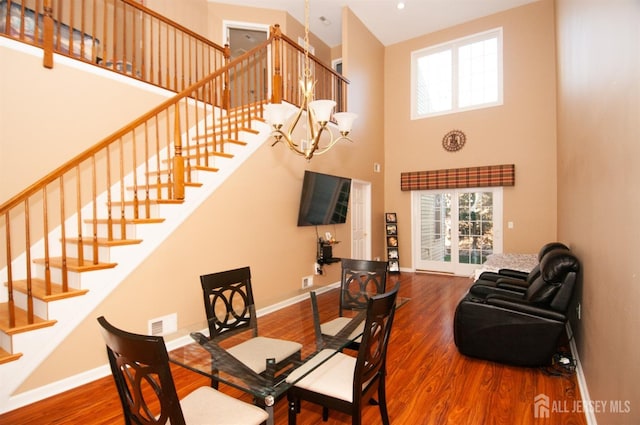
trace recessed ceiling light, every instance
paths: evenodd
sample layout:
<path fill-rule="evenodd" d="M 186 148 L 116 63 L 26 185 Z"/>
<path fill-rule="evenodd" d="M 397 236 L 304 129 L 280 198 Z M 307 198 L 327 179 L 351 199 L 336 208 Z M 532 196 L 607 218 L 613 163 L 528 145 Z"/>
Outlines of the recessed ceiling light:
<path fill-rule="evenodd" d="M 331 24 L 331 21 L 327 18 L 325 16 L 321 16 L 318 18 L 324 25 L 328 25 L 327 26 Z"/>
<path fill-rule="evenodd" d="M 397 9 L 399 10 L 403 10 L 405 7 L 405 3 L 401 1 L 397 3 Z"/>

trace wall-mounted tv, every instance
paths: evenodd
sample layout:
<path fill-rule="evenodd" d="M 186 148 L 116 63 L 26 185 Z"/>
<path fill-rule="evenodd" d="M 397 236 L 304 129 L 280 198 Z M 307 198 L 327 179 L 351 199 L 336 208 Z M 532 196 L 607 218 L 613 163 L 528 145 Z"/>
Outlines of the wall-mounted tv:
<path fill-rule="evenodd" d="M 352 179 L 309 171 L 305 171 L 300 201 L 298 220 L 298 226 L 311 226 L 346 223 L 346 220 Z"/>

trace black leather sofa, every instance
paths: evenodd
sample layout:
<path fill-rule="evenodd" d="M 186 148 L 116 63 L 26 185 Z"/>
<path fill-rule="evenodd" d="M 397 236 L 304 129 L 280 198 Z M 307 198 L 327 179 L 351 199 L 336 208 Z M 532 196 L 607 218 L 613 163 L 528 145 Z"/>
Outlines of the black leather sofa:
<path fill-rule="evenodd" d="M 479 283 L 474 284 L 476 291 L 468 293 L 459 303 L 456 309 L 454 319 L 454 339 L 459 352 L 468 356 L 519 366 L 542 366 L 550 363 L 568 319 L 567 313 L 580 272 L 580 264 L 578 259 L 572 252 L 561 248 L 546 253 L 539 264 L 540 273 L 524 291 L 492 285 L 481 287 Z"/>

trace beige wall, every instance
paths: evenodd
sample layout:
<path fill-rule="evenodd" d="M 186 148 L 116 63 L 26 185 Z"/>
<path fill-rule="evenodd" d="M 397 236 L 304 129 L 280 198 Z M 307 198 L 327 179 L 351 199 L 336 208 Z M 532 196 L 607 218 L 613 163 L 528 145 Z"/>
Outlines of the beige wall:
<path fill-rule="evenodd" d="M 382 164 L 384 171 L 384 102 L 383 91 L 376 89 L 384 85 L 384 48 L 355 15 L 345 7 L 342 14 L 343 20 L 343 39 L 342 43 L 343 75 L 351 82 L 348 89 L 347 106 L 348 111 L 356 113 L 358 117 L 354 124 L 353 138 L 357 142 L 347 145 L 349 152 L 344 159 L 345 170 L 359 170 L 353 177 L 361 180 L 370 181 L 372 185 L 372 257 L 386 258 L 383 239 L 384 213 L 384 184 L 383 173 L 374 173 L 374 163 Z M 361 145 L 356 153 L 355 149 L 356 145 Z"/>
<path fill-rule="evenodd" d="M 595 414 L 598 424 L 640 424 L 640 364 L 639 315 L 640 291 L 637 244 L 640 239 L 638 220 L 640 214 L 640 168 L 637 164 L 640 152 L 640 3 L 636 0 L 595 1 L 558 0 L 556 9 L 558 58 L 558 223 L 560 239 L 569 243 L 583 263 L 582 319 L 573 322 L 580 357 L 591 399 L 603 401 L 621 400 L 630 402 L 631 412 L 627 414 L 614 413 L 608 407 Z"/>
<path fill-rule="evenodd" d="M 195 32 L 207 37 L 210 19 L 206 11 L 208 7 L 208 0 L 182 0 L 178 1 L 170 0 L 147 0 L 143 3 L 146 7 L 166 17 Z M 211 40 L 221 45 L 224 44 L 220 42 L 221 33 L 215 38 L 208 37 Z"/>
<path fill-rule="evenodd" d="M 30 55 L 7 48 L 0 48 L 0 94 L 0 198 L 0 205 L 65 162 L 158 104 L 165 98 L 157 94 L 149 93 L 120 82 L 101 77 L 64 65 L 58 61 L 52 70 L 42 67 L 42 57 Z"/>
<path fill-rule="evenodd" d="M 555 66 L 553 0 L 545 0 L 390 46 L 385 51 L 385 208 L 398 213 L 400 252 L 406 254 L 402 256 L 401 267 L 411 267 L 409 255 L 411 251 L 411 194 L 400 190 L 400 172 L 513 163 L 516 168 L 516 186 L 504 189 L 504 222 L 514 221 L 514 229 L 509 229 L 504 225 L 504 252 L 536 252 L 541 245 L 556 238 L 556 205 Z M 495 107 L 417 120 L 410 120 L 411 51 L 503 26 L 504 62 L 504 105 Z M 454 153 L 444 151 L 441 143 L 443 136 L 452 129 L 462 130 L 468 138 L 463 150 Z"/>
<path fill-rule="evenodd" d="M 174 312 L 178 313 L 179 326 L 202 320 L 204 314 L 198 275 L 247 265 L 251 266 L 257 308 L 265 307 L 301 294 L 301 278 L 312 273 L 316 252 L 316 231 L 314 227 L 297 227 L 297 213 L 303 174 L 305 169 L 355 178 L 372 184 L 374 223 L 373 256 L 383 256 L 382 237 L 382 217 L 384 193 L 382 174 L 373 173 L 373 162 L 384 162 L 383 137 L 382 94 L 374 89 L 383 85 L 383 46 L 349 13 L 346 17 L 349 37 L 358 41 L 350 45 L 345 43 L 344 56 L 346 76 L 355 82 L 349 89 L 349 107 L 360 115 L 354 126 L 353 134 L 354 143 L 341 142 L 325 155 L 314 157 L 310 164 L 281 145 L 272 148 L 267 142 L 204 204 L 91 314 L 34 372 L 21 387 L 18 392 L 36 388 L 105 364 L 104 346 L 98 331 L 96 318 L 104 314 L 113 324 L 137 332 L 147 332 L 147 320 Z M 336 257 L 350 257 L 350 217 L 345 225 L 319 226 L 320 235 L 329 230 L 342 242 L 333 249 Z M 339 281 L 340 264 L 325 266 L 325 275 L 313 277 L 316 288 Z"/>

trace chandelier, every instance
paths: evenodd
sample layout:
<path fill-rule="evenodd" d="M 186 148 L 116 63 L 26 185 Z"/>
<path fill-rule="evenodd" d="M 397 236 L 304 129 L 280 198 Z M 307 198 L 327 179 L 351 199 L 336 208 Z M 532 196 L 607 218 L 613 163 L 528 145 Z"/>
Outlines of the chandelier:
<path fill-rule="evenodd" d="M 272 146 L 280 142 L 284 143 L 295 153 L 305 157 L 308 161 L 315 155 L 319 155 L 328 151 L 339 141 L 343 140 L 352 141 L 348 136 L 351 130 L 352 124 L 358 115 L 347 112 L 333 113 L 333 117 L 337 123 L 339 136 L 335 138 L 328 124 L 331 119 L 332 112 L 336 105 L 335 101 L 326 99 L 314 100 L 314 94 L 315 82 L 312 77 L 309 55 L 309 0 L 305 0 L 304 71 L 299 81 L 302 97 L 300 107 L 288 128 L 284 128 L 285 124 L 292 113 L 290 108 L 282 103 L 265 105 L 267 122 L 272 126 L 272 136 L 276 139 Z M 294 140 L 293 133 L 306 112 L 306 118 L 305 137 L 298 142 Z"/>

